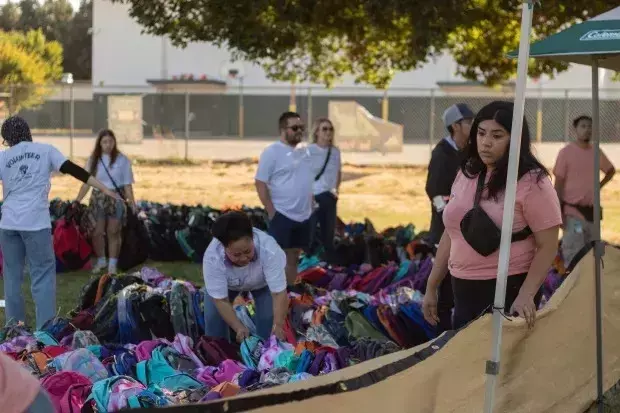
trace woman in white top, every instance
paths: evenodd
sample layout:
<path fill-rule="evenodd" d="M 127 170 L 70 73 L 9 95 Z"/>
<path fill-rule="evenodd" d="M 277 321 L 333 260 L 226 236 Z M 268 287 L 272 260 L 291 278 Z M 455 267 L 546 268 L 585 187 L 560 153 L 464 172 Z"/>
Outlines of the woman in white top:
<path fill-rule="evenodd" d="M 131 163 L 127 157 L 118 150 L 115 134 L 110 129 L 105 129 L 99 132 L 94 149 L 86 164 L 86 169 L 109 189 L 117 192 L 125 201 L 112 198 L 98 190 L 93 189 L 90 200 L 89 207 L 96 220 L 95 230 L 92 236 L 93 246 L 98 259 L 93 269 L 93 273 L 99 273 L 107 267 L 108 273 L 112 274 L 116 273 L 118 258 L 121 246 L 121 231 L 126 213 L 126 203 L 130 208 L 135 209 L 135 203 L 133 189 L 134 178 Z M 81 202 L 88 192 L 88 186 L 83 185 L 78 194 L 76 201 Z M 107 235 L 107 243 L 109 255 L 109 264 L 105 254 L 106 240 L 104 234 Z"/>
<path fill-rule="evenodd" d="M 308 147 L 312 157 L 313 166 L 315 173 L 313 191 L 318 206 L 312 217 L 313 222 L 312 241 L 310 245 L 314 244 L 317 223 L 320 227 L 319 240 L 328 256 L 333 252 L 333 243 L 337 217 L 337 205 L 342 175 L 340 150 L 334 144 L 334 128 L 332 122 L 327 118 L 318 118 L 313 125 L 312 136 L 313 143 Z"/>
<path fill-rule="evenodd" d="M 203 260 L 203 274 L 207 294 L 204 302 L 205 332 L 207 336 L 224 338 L 230 340 L 229 329 L 233 330 L 239 343 L 250 335 L 250 330 L 237 316 L 232 303 L 240 292 L 251 292 L 256 308 L 254 320 L 257 334 L 266 340 L 272 334 L 284 340 L 283 328 L 288 312 L 287 281 L 285 272 L 286 262 L 286 255 L 275 239 L 266 233 L 252 227 L 251 219 L 244 212 L 234 211 L 220 216 L 214 223 L 212 229 L 213 239 L 205 252 Z"/>
<path fill-rule="evenodd" d="M 49 195 L 52 173 L 57 172 L 70 175 L 86 184 L 105 192 L 111 197 L 119 197 L 86 171 L 69 160 L 54 147 L 48 144 L 33 142 L 30 129 L 25 120 L 17 116 L 11 116 L 3 123 L 0 132 L 3 142 L 8 148 L 0 153 L 0 178 L 3 188 L 2 215 L 0 221 L 0 243 L 3 254 L 3 263 L 4 297 L 6 301 L 5 316 L 7 322 L 25 322 L 26 311 L 22 289 L 25 263 L 28 262 L 31 290 L 36 309 L 36 328 L 40 329 L 44 323 L 56 315 L 56 264 L 51 231 L 51 223 L 49 207 Z"/>

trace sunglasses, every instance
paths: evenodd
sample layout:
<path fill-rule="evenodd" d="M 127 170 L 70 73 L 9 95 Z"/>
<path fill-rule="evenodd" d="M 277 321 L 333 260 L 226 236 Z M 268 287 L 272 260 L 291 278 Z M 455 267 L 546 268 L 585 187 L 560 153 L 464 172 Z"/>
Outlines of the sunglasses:
<path fill-rule="evenodd" d="M 334 128 L 329 126 L 325 126 L 320 129 L 324 132 L 333 132 L 334 130 Z"/>
<path fill-rule="evenodd" d="M 295 125 L 287 127 L 290 129 L 294 132 L 300 131 L 304 131 L 305 129 L 306 128 L 302 125 Z"/>

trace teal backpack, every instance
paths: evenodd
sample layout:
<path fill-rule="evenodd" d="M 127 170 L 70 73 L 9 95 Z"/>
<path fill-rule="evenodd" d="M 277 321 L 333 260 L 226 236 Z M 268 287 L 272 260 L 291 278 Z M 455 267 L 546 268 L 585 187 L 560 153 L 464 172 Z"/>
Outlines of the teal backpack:
<path fill-rule="evenodd" d="M 116 406 L 119 408 L 136 408 L 161 407 L 170 405 L 169 401 L 164 395 L 161 389 L 154 386 L 148 389 L 143 389 L 144 386 L 132 378 L 127 376 L 115 376 L 104 380 L 98 381 L 93 385 L 91 393 L 86 402 L 93 401 L 96 405 L 97 411 L 104 412 L 108 410 L 110 395 L 120 391 L 116 385 L 122 380 L 125 384 L 130 383 L 134 386 L 126 387 L 124 391 L 135 393 L 126 398 L 127 402 L 126 406 Z M 136 388 L 142 388 L 139 392 L 135 392 Z"/>
<path fill-rule="evenodd" d="M 149 389 L 153 386 L 175 393 L 183 391 L 193 391 L 202 389 L 205 386 L 188 374 L 179 372 L 170 366 L 160 348 L 156 348 L 152 353 L 151 359 L 139 362 L 136 366 L 136 374 L 139 381 Z"/>

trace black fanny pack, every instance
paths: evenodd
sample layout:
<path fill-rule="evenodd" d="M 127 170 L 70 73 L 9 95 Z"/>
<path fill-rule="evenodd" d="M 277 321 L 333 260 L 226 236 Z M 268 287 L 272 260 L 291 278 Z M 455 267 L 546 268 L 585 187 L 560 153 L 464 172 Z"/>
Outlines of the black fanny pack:
<path fill-rule="evenodd" d="M 490 255 L 499 249 L 501 240 L 501 231 L 484 210 L 479 205 L 484 186 L 486 171 L 482 171 L 479 175 L 473 208 L 467 212 L 461 221 L 460 226 L 463 237 L 472 248 L 479 254 L 485 257 Z M 533 233 L 529 227 L 525 228 L 512 234 L 512 242 L 522 241 L 529 237 Z"/>
<path fill-rule="evenodd" d="M 561 206 L 562 206 L 562 213 L 564 205 L 567 205 L 573 207 L 579 211 L 584 217 L 586 221 L 590 222 L 594 222 L 594 207 L 592 206 L 588 206 L 573 204 L 565 202 L 563 202 Z M 603 215 L 603 210 L 604 209 L 600 208 L 600 218 L 602 221 Z"/>

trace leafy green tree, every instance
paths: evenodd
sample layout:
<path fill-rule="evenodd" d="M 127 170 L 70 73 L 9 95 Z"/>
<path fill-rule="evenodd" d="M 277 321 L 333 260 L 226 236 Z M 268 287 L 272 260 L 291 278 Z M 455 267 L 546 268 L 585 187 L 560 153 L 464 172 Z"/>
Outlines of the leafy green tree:
<path fill-rule="evenodd" d="M 62 75 L 62 46 L 56 41 L 47 41 L 41 30 L 32 30 L 25 33 L 0 31 L 0 88 L 4 91 L 10 93 L 9 104 L 9 112 L 15 112 L 27 108 L 39 105 L 51 91 L 50 84 L 55 81 L 60 79 Z"/>
<path fill-rule="evenodd" d="M 77 11 L 73 16 L 67 39 L 63 41 L 64 57 L 63 63 L 65 72 L 73 73 L 75 80 L 90 80 L 92 73 L 92 0 L 82 0 L 81 4 Z"/>
<path fill-rule="evenodd" d="M 389 84 L 395 72 L 411 70 L 425 63 L 428 58 L 443 51 L 449 51 L 457 61 L 457 73 L 468 79 L 483 81 L 491 86 L 513 78 L 517 62 L 506 57 L 506 53 L 518 47 L 522 0 L 437 0 L 430 2 L 387 0 L 368 0 L 361 2 L 354 0 L 292 0 L 283 2 L 274 0 L 240 0 L 233 3 L 225 0 L 109 0 L 114 2 L 128 4 L 130 15 L 150 34 L 168 36 L 173 44 L 183 46 L 192 41 L 205 41 L 229 47 L 236 57 L 260 63 L 272 79 L 298 82 L 307 80 L 332 85 L 345 74 L 353 74 L 357 81 L 383 88 Z M 563 0 L 545 0 L 536 5 L 533 29 L 535 40 L 550 35 L 572 23 L 603 12 L 618 5 L 614 0 L 594 0 L 586 2 Z M 532 60 L 529 72 L 534 76 L 544 74 L 553 75 L 568 68 L 566 64 L 543 60 Z"/>
<path fill-rule="evenodd" d="M 507 58 L 506 53 L 518 49 L 520 37 L 521 0 L 477 0 L 475 7 L 475 20 L 464 22 L 456 28 L 450 37 L 447 46 L 457 63 L 457 73 L 468 79 L 481 80 L 492 86 L 512 79 L 516 72 L 516 60 Z M 544 0 L 535 5 L 533 24 L 533 40 L 540 40 L 582 20 L 598 15 L 617 6 L 617 1 L 607 0 L 593 0 L 585 2 L 562 0 Z M 529 67 L 529 76 L 538 77 L 544 74 L 552 76 L 569 68 L 568 64 L 544 59 L 531 59 Z"/>
<path fill-rule="evenodd" d="M 46 0 L 42 3 L 36 0 L 22 0 L 18 2 L 10 1 L 0 7 L 0 30 L 9 31 L 17 30 L 23 32 L 40 29 L 48 40 L 55 40 L 62 44 L 64 52 L 63 67 L 65 72 L 73 73 L 75 80 L 89 80 L 91 76 L 92 37 L 90 33 L 92 25 L 92 0 L 82 0 L 79 9 L 75 12 L 69 0 Z"/>
<path fill-rule="evenodd" d="M 436 0 L 423 7 L 415 7 L 400 0 L 369 0 L 362 2 L 355 0 L 293 0 L 284 2 L 273 0 L 242 0 L 231 3 L 227 0 L 151 0 L 147 2 L 136 0 L 111 0 L 129 5 L 129 12 L 143 27 L 146 33 L 168 36 L 173 44 L 183 46 L 192 41 L 205 41 L 229 47 L 236 58 L 241 58 L 260 63 L 273 80 L 315 81 L 331 85 L 345 74 L 353 74 L 356 81 L 370 84 L 379 88 L 387 87 L 396 71 L 408 70 L 423 64 L 427 58 L 440 50 L 467 10 L 468 0 Z"/>
<path fill-rule="evenodd" d="M 0 29 L 7 31 L 17 30 L 19 24 L 21 11 L 18 5 L 14 2 L 9 1 L 0 7 Z"/>

